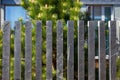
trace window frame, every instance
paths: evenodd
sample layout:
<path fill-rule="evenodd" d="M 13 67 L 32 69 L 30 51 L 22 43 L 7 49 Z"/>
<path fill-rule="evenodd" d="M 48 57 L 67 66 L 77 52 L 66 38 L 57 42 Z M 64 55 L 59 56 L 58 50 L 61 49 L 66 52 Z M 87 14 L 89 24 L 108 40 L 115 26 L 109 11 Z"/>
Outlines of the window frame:
<path fill-rule="evenodd" d="M 105 21 L 105 7 L 110 7 L 111 9 L 111 20 L 114 20 L 114 8 L 111 4 L 110 6 L 105 5 L 97 5 L 102 7 L 100 8 L 102 9 L 101 12 L 101 20 L 104 21 Z M 95 20 L 94 17 L 94 9 L 95 5 L 91 6 L 90 7 L 90 14 L 91 20 Z"/>
<path fill-rule="evenodd" d="M 105 9 L 106 7 L 110 7 L 111 9 L 111 20 L 114 20 L 114 15 L 113 6 L 102 6 L 102 20 L 105 21 Z"/>
<path fill-rule="evenodd" d="M 103 14 L 101 13 L 100 12 L 101 16 L 100 14 L 101 19 L 95 19 L 95 14 L 94 10 L 95 12 L 95 7 L 99 7 L 101 12 L 102 12 L 102 6 L 96 6 L 94 7 L 93 8 L 93 20 L 101 20 L 102 19 L 101 15 Z"/>

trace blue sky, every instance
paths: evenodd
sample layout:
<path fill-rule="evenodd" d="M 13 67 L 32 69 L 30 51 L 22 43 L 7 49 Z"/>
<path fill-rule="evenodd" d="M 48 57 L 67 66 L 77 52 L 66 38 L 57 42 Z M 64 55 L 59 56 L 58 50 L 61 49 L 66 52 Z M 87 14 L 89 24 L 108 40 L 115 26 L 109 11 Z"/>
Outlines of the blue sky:
<path fill-rule="evenodd" d="M 27 17 L 25 9 L 20 6 L 6 6 L 6 10 L 5 15 L 6 16 L 5 19 L 6 21 L 10 21 L 11 23 L 12 28 L 14 27 L 14 23 L 16 20 L 17 22 L 19 18 L 23 18 L 24 21 L 25 19 L 26 21 Z"/>

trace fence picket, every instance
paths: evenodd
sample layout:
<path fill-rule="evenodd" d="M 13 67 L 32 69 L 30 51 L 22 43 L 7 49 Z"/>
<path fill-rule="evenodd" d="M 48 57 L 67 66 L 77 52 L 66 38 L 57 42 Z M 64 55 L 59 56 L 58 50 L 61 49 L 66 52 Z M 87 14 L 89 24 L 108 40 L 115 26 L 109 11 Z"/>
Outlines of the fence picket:
<path fill-rule="evenodd" d="M 10 73 L 9 69 L 10 71 L 10 23 L 7 21 L 5 21 L 3 29 L 3 50 L 2 63 L 2 80 L 9 80 L 10 78 L 9 79 L 10 75 L 9 73 Z"/>
<path fill-rule="evenodd" d="M 99 76 L 99 80 L 106 80 L 107 78 L 106 73 L 106 43 L 105 28 L 106 26 L 104 21 L 89 21 L 88 24 L 88 50 L 88 76 L 88 80 L 95 80 L 96 77 Z M 118 43 L 119 35 L 119 30 L 117 30 L 118 28 L 116 25 L 116 21 L 110 21 L 108 27 L 109 25 L 109 80 L 116 80 L 116 65 L 117 49 L 119 49 Z M 2 57 L 2 73 L 0 77 L 2 76 L 2 80 L 10 80 L 10 77 L 13 77 L 10 73 L 10 37 L 11 39 L 10 33 L 11 31 L 10 26 L 10 22 L 6 21 L 5 21 L 3 29 L 3 38 L 2 42 L 4 42 L 1 44 L 3 48 Z M 74 21 L 68 21 L 67 24 L 67 51 L 67 68 L 66 66 L 64 67 L 68 69 L 67 70 L 67 80 L 74 80 L 74 76 L 76 79 L 76 75 L 74 75 L 75 71 L 74 73 Z M 86 39 L 85 32 L 86 34 L 85 30 L 84 21 L 78 21 L 78 47 L 77 45 L 78 53 L 78 65 L 76 68 L 78 68 L 78 80 L 85 80 L 86 76 L 85 72 L 85 68 L 87 65 L 85 63 L 86 58 L 84 49 L 84 38 Z M 25 24 L 26 28 L 25 29 L 25 67 L 24 80 L 32 80 L 32 25 L 31 21 L 27 21 Z M 23 75 L 20 73 L 22 72 L 21 65 L 21 23 L 18 21 L 15 22 L 15 27 L 14 46 L 14 57 L 12 55 L 12 58 L 14 58 L 14 78 L 16 80 L 21 80 Z M 64 70 L 63 63 L 63 58 L 64 60 L 63 51 L 63 47 L 64 49 L 63 43 L 64 45 L 63 38 L 63 24 L 61 20 L 57 21 L 57 35 L 56 42 L 57 48 L 56 46 L 57 51 L 56 60 L 56 68 L 57 70 L 55 79 L 59 80 L 63 80 L 64 79 L 63 74 L 64 73 L 63 68 Z M 52 29 L 52 21 L 47 21 L 46 24 L 46 76 L 46 80 L 52 80 L 54 79 L 52 75 L 52 61 L 53 43 L 52 38 L 53 40 L 52 34 L 53 36 Z M 42 21 L 38 21 L 36 24 L 36 65 L 35 69 L 36 75 L 35 74 L 36 80 L 42 80 Z M 99 37 L 98 38 L 98 49 L 99 71 L 99 75 L 95 76 L 95 43 L 96 45 L 95 40 L 97 36 Z M 96 29 L 98 25 L 98 34 L 99 35 L 97 35 L 95 34 L 97 30 Z"/>
<path fill-rule="evenodd" d="M 36 31 L 36 80 L 42 80 L 42 22 L 40 21 L 37 22 Z"/>
<path fill-rule="evenodd" d="M 116 80 L 116 51 L 117 47 L 116 42 L 116 21 L 110 21 L 109 24 L 109 79 L 112 80 Z"/>
<path fill-rule="evenodd" d="M 15 22 L 15 31 L 14 44 L 14 54 L 15 58 L 14 63 L 14 72 L 15 70 L 14 75 L 14 79 L 17 80 L 21 80 L 21 27 L 20 22 L 16 21 L 18 22 Z"/>
<path fill-rule="evenodd" d="M 61 21 L 58 21 L 57 24 L 57 80 L 63 80 L 63 25 Z"/>
<path fill-rule="evenodd" d="M 120 45 L 120 21 L 116 21 L 116 32 L 117 44 Z M 118 56 L 120 56 L 120 47 L 118 47 Z"/>
<path fill-rule="evenodd" d="M 89 21 L 88 24 L 88 80 L 95 80 L 95 32 L 96 22 L 94 21 Z"/>
<path fill-rule="evenodd" d="M 105 34 L 105 23 L 103 21 L 99 21 L 98 24 L 98 37 L 99 41 L 98 39 L 99 47 L 98 45 L 99 55 L 99 80 L 106 80 L 106 47 Z"/>
<path fill-rule="evenodd" d="M 78 21 L 78 80 L 84 80 L 85 75 L 85 71 L 83 70 L 85 70 L 84 66 L 85 68 L 84 63 L 84 21 Z"/>
<path fill-rule="evenodd" d="M 26 33 L 25 40 L 25 80 L 31 80 L 31 65 L 32 67 L 31 62 L 32 48 L 32 32 L 31 34 L 32 25 L 30 21 L 27 21 L 25 25 L 26 25 L 25 35 Z"/>
<path fill-rule="evenodd" d="M 74 80 L 74 22 L 72 21 L 68 21 L 67 24 L 68 28 L 67 39 L 67 80 Z"/>
<path fill-rule="evenodd" d="M 52 22 L 51 21 L 47 21 L 46 24 L 46 33 L 47 33 L 46 37 L 47 41 L 46 52 L 46 80 L 52 80 Z"/>

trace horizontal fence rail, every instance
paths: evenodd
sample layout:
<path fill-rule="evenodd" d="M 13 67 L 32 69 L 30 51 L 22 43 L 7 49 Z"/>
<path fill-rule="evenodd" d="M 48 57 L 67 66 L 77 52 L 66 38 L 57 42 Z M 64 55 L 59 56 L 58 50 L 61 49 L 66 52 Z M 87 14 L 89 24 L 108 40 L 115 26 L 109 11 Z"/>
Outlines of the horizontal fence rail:
<path fill-rule="evenodd" d="M 83 21 L 78 21 L 77 26 L 74 21 L 67 21 L 67 26 L 63 24 L 63 22 L 59 20 L 59 22 L 58 20 L 55 26 L 52 21 L 46 21 L 46 27 L 42 25 L 42 21 L 37 21 L 35 26 L 32 25 L 31 21 L 26 21 L 24 26 L 22 22 L 16 21 L 14 30 L 10 28 L 10 22 L 6 21 L 5 22 L 2 32 L 2 43 L 0 43 L 0 45 L 2 45 L 1 62 L 0 67 L 1 67 L 0 74 L 0 80 L 46 80 L 99 80 L 116 80 L 116 63 L 118 47 L 119 47 L 117 43 L 117 35 L 120 36 L 120 34 L 115 34 L 118 33 L 116 29 L 120 28 L 120 27 L 116 25 L 116 21 L 109 21 L 109 23 L 107 23 L 103 21 L 89 21 L 87 26 Z M 109 60 L 106 59 L 106 54 L 110 55 L 109 56 Z M 95 59 L 96 53 L 98 57 L 98 59 Z M 14 66 L 11 65 L 12 61 L 14 64 Z M 96 74 L 96 69 L 98 72 L 98 74 Z M 12 35 L 15 37 L 12 39 Z M 15 46 L 11 48 L 11 45 Z M 110 49 L 106 49 L 107 46 Z M 12 40 L 13 40 L 14 43 L 12 43 Z"/>

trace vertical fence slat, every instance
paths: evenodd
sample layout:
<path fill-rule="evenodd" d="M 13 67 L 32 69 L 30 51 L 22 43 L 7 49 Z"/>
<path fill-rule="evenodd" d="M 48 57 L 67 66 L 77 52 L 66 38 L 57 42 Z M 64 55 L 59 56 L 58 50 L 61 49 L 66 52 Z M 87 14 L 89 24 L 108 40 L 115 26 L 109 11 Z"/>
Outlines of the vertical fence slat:
<path fill-rule="evenodd" d="M 88 24 L 88 80 L 95 80 L 95 32 L 96 22 L 92 21 L 89 21 Z"/>
<path fill-rule="evenodd" d="M 15 31 L 14 44 L 14 54 L 15 58 L 14 63 L 15 61 L 14 66 L 14 79 L 17 80 L 21 80 L 21 27 L 20 22 L 16 21 L 18 22 L 15 22 Z"/>
<path fill-rule="evenodd" d="M 46 30 L 47 34 L 46 37 L 47 41 L 46 54 L 46 79 L 48 80 L 52 80 L 52 22 L 51 21 L 47 21 L 46 24 Z"/>
<path fill-rule="evenodd" d="M 84 70 L 85 70 L 84 66 L 85 68 L 84 63 L 84 21 L 78 21 L 78 80 L 84 80 L 84 79 L 85 74 L 84 76 L 85 72 Z"/>
<path fill-rule="evenodd" d="M 9 72 L 10 68 L 10 63 L 9 65 L 10 61 L 10 23 L 6 21 L 3 28 L 3 51 L 2 64 L 2 80 L 7 80 L 11 79 L 9 78 L 10 76 Z"/>
<path fill-rule="evenodd" d="M 57 24 L 57 80 L 63 80 L 63 25 L 61 21 L 58 21 Z"/>
<path fill-rule="evenodd" d="M 67 80 L 74 80 L 74 22 L 72 21 L 68 21 L 67 24 L 68 28 L 67 39 Z"/>
<path fill-rule="evenodd" d="M 10 78 L 10 33 L 10 23 L 6 21 L 5 24 L 5 26 L 3 28 L 3 47 L 2 66 L 2 80 L 9 80 Z M 94 21 L 89 21 L 88 26 L 88 80 L 95 80 L 95 32 L 96 22 Z M 116 80 L 116 51 L 117 47 L 116 42 L 116 22 L 114 21 L 110 21 L 109 24 L 109 79 L 112 80 Z M 74 80 L 74 22 L 72 21 L 68 21 L 67 24 L 68 28 L 67 37 L 67 80 Z M 99 52 L 99 80 L 106 80 L 106 62 L 105 55 L 106 57 L 105 44 L 105 25 L 103 21 L 100 21 L 98 24 L 98 30 Z M 27 21 L 26 24 L 26 28 L 25 35 L 26 33 L 25 42 L 25 80 L 30 80 L 32 79 L 31 75 L 32 73 L 31 69 L 32 65 L 31 61 L 32 49 L 32 34 L 31 29 L 32 31 L 32 25 L 30 21 Z M 14 79 L 17 80 L 21 80 L 21 59 L 20 55 L 21 51 L 21 27 L 20 22 L 16 22 L 15 25 L 15 38 L 14 47 L 15 47 L 14 51 L 15 55 L 14 74 Z M 84 23 L 83 21 L 79 21 L 78 24 L 78 79 L 80 80 L 84 80 L 85 73 L 84 70 L 84 27 Z M 57 80 L 62 80 L 63 78 L 63 28 L 62 23 L 63 22 L 59 21 L 57 23 Z M 42 23 L 40 20 L 38 23 L 37 21 L 37 25 L 36 32 L 37 30 L 36 37 L 36 80 L 41 80 L 42 78 Z M 52 23 L 51 21 L 47 21 L 46 24 L 47 28 L 46 31 L 47 33 L 46 38 L 47 42 L 46 53 L 46 80 L 52 80 Z"/>
<path fill-rule="evenodd" d="M 106 47 L 105 34 L 105 23 L 103 21 L 99 21 L 98 24 L 98 37 L 99 41 L 98 39 L 99 46 L 98 44 L 99 56 L 99 80 L 106 80 Z"/>
<path fill-rule="evenodd" d="M 40 21 L 37 22 L 36 31 L 36 80 L 42 80 L 42 22 Z"/>
<path fill-rule="evenodd" d="M 110 21 L 109 24 L 109 79 L 112 80 L 116 80 L 116 21 Z"/>
<path fill-rule="evenodd" d="M 26 25 L 25 35 L 26 33 L 25 40 L 25 80 L 31 80 L 31 61 L 32 47 L 32 32 L 31 34 L 32 25 L 30 21 L 27 21 L 25 25 Z"/>
<path fill-rule="evenodd" d="M 120 45 L 120 21 L 116 21 L 116 35 L 117 41 L 117 45 Z M 116 47 L 118 48 L 118 56 L 120 56 L 120 47 Z"/>

